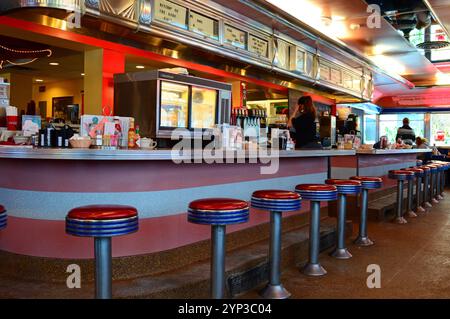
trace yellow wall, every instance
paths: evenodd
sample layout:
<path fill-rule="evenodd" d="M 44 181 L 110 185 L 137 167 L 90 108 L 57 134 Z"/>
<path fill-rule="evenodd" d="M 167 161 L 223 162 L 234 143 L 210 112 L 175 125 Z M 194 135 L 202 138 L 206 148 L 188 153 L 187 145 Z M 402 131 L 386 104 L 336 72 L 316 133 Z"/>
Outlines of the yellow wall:
<path fill-rule="evenodd" d="M 26 111 L 27 105 L 31 101 L 32 97 L 32 77 L 28 75 L 13 73 L 8 74 L 4 74 L 0 76 L 6 78 L 10 84 L 10 105 L 18 108 L 19 115 L 22 110 Z"/>
<path fill-rule="evenodd" d="M 73 96 L 74 100 L 74 104 L 78 104 L 80 107 L 80 113 L 81 111 L 81 105 L 82 97 L 81 92 L 83 91 L 84 87 L 83 79 L 76 79 L 72 80 L 58 81 L 46 83 L 39 83 L 33 84 L 33 99 L 36 103 L 37 108 L 40 101 L 47 101 L 47 116 L 52 116 L 52 97 L 60 97 Z M 45 86 L 46 88 L 45 92 L 39 92 L 39 86 Z"/>

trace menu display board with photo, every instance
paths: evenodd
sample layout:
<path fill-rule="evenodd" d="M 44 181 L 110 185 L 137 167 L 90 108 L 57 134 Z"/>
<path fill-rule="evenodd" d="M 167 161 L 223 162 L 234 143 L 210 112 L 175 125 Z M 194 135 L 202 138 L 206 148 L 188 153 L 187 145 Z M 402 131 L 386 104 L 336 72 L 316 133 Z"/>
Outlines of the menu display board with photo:
<path fill-rule="evenodd" d="M 338 84 L 340 84 L 342 80 L 342 75 L 341 71 L 335 68 L 331 68 L 331 79 L 330 77 L 331 82 Z"/>
<path fill-rule="evenodd" d="M 264 57 L 268 57 L 268 41 L 252 35 L 251 33 L 249 36 L 249 44 L 248 49 L 249 51 L 257 54 Z"/>
<path fill-rule="evenodd" d="M 201 14 L 197 13 L 193 11 L 190 11 L 189 16 L 189 30 L 190 30 L 198 34 L 200 34 L 213 39 L 218 40 L 219 38 L 218 21 L 207 17 Z"/>
<path fill-rule="evenodd" d="M 242 49 L 246 49 L 247 47 L 247 33 L 243 31 L 233 27 L 229 25 L 225 25 L 224 39 L 226 43 Z"/>
<path fill-rule="evenodd" d="M 305 52 L 301 51 L 302 50 L 297 50 L 296 57 L 296 71 L 303 72 L 305 72 Z"/>
<path fill-rule="evenodd" d="M 322 64 L 320 66 L 320 79 L 323 80 L 330 81 L 330 67 Z"/>
<path fill-rule="evenodd" d="M 286 42 L 281 40 L 277 40 L 277 49 L 276 56 L 277 66 L 284 69 L 288 69 L 289 67 L 289 44 Z"/>
<path fill-rule="evenodd" d="M 187 8 L 181 6 L 166 0 L 155 0 L 155 9 L 154 18 L 157 20 L 185 29 L 187 29 Z"/>

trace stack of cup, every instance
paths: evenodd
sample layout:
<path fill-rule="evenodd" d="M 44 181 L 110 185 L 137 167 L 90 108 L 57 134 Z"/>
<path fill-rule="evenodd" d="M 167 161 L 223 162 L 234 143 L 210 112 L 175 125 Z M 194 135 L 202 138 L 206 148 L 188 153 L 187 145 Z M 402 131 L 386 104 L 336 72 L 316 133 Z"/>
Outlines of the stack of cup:
<path fill-rule="evenodd" d="M 6 109 L 6 110 L 7 130 L 14 131 L 18 130 L 17 129 L 18 123 L 18 112 L 17 108 L 12 106 L 8 106 Z"/>

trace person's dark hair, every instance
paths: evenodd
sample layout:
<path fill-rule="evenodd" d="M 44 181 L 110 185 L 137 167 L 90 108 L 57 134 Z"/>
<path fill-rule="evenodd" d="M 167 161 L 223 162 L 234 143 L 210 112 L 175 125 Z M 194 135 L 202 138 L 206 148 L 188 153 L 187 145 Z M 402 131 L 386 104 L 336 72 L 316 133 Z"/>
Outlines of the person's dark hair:
<path fill-rule="evenodd" d="M 315 119 L 316 115 L 316 109 L 313 102 L 312 98 L 309 96 L 303 96 L 299 98 L 298 103 L 298 104 L 303 106 L 303 113 L 307 114 L 311 114 Z"/>

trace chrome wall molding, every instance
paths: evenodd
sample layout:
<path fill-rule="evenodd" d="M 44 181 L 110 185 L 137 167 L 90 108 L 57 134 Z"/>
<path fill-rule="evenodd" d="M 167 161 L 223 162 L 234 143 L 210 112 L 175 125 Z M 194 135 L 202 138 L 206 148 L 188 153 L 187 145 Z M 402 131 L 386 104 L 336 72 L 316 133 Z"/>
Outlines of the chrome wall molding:
<path fill-rule="evenodd" d="M 288 36 L 277 32 L 270 27 L 259 23 L 221 6 L 213 1 L 204 0 L 52 0 L 1 0 L 0 13 L 19 8 L 46 7 L 74 11 L 117 24 L 162 38 L 175 41 L 264 69 L 290 78 L 294 81 L 302 81 L 314 86 L 318 85 L 339 95 L 345 94 L 349 99 L 370 100 L 373 92 L 373 77 L 370 66 L 356 56 L 353 56 L 355 66 L 351 67 L 337 57 L 345 57 L 346 52 L 330 43 L 326 43 L 327 48 L 334 48 L 337 56 L 332 56 L 321 51 L 317 47 L 324 46 L 323 39 L 314 38 L 311 30 L 305 34 L 309 37 L 317 40 L 316 47 L 311 47 Z M 216 22 L 217 34 L 213 36 L 193 29 L 191 23 L 198 22 L 198 17 L 205 20 L 204 28 L 208 28 L 208 23 Z M 225 29 L 230 27 L 242 32 L 245 36 L 245 46 L 239 47 L 229 41 L 230 36 Z M 256 38 L 266 44 L 265 56 L 251 46 L 250 38 Z M 323 71 L 329 69 L 329 76 Z M 262 10 L 260 14 L 269 14 Z"/>
<path fill-rule="evenodd" d="M 0 13 L 15 9 L 21 8 L 44 7 L 59 9 L 63 9 L 69 11 L 84 11 L 84 0 L 2 0 L 0 3 Z"/>

